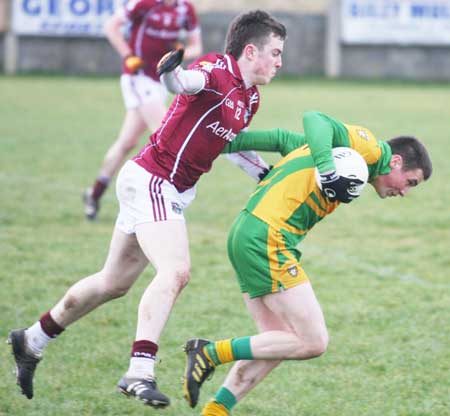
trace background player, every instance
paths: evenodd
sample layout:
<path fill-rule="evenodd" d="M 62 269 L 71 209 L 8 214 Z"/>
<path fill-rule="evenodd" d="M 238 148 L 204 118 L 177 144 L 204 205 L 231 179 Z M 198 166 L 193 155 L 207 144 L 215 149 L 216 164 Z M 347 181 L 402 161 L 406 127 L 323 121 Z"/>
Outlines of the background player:
<path fill-rule="evenodd" d="M 83 195 L 85 217 L 93 221 L 97 217 L 100 199 L 114 176 L 122 165 L 129 151 L 133 149 L 146 129 L 155 130 L 160 124 L 166 111 L 167 90 L 160 82 L 159 77 L 156 73 L 156 65 L 164 54 L 173 49 L 182 38 L 186 44 L 185 49 L 185 59 L 197 58 L 202 52 L 201 32 L 194 6 L 187 0 L 139 0 L 129 2 L 115 13 L 106 23 L 105 30 L 108 39 L 123 60 L 123 68 L 120 81 L 126 112 L 118 137 L 106 153 L 98 175 L 92 187 L 86 189 Z M 124 38 L 123 28 L 128 25 L 130 30 L 129 39 Z"/>
<path fill-rule="evenodd" d="M 151 136 L 150 141 L 134 158 L 123 166 L 117 180 L 116 188 L 120 209 L 106 261 L 102 269 L 73 285 L 56 305 L 29 328 L 11 331 L 10 338 L 17 368 L 17 380 L 24 394 L 31 399 L 33 395 L 33 378 L 35 369 L 48 343 L 70 325 L 102 304 L 127 292 L 150 261 L 156 270 L 156 275 L 143 294 L 139 307 L 135 341 L 132 346 L 129 368 L 117 386 L 122 393 L 135 397 L 148 405 L 161 408 L 170 404 L 169 398 L 159 391 L 155 379 L 155 363 L 159 339 L 178 296 L 190 278 L 190 259 L 188 239 L 183 211 L 195 197 L 195 185 L 201 175 L 210 169 L 214 160 L 228 143 L 244 128 L 248 126 L 259 106 L 259 92 L 256 86 L 269 83 L 280 68 L 286 30 L 282 24 L 263 11 L 252 11 L 239 16 L 231 23 L 226 39 L 225 54 L 212 53 L 201 58 L 185 71 L 178 66 L 182 53 L 177 50 L 163 59 L 159 65 L 159 72 L 168 76 L 170 85 L 177 80 L 180 94 L 176 96 L 159 129 Z"/>
<path fill-rule="evenodd" d="M 297 245 L 315 224 L 337 208 L 339 201 L 332 202 L 317 186 L 314 173 L 315 162 L 307 145 L 288 153 L 258 186 L 245 208 L 234 222 L 228 238 L 228 254 L 238 279 L 248 311 L 254 320 L 260 333 L 249 337 L 232 338 L 214 342 L 202 339 L 193 339 L 186 343 L 187 363 L 185 374 L 184 395 L 192 408 L 197 404 L 200 387 L 217 365 L 237 361 L 227 376 L 224 383 L 215 396 L 203 409 L 202 416 L 224 416 L 230 414 L 233 407 L 273 369 L 283 360 L 304 360 L 318 357 L 326 351 L 328 343 L 328 334 L 323 314 L 308 278 L 300 262 L 301 253 L 297 250 Z M 361 132 L 369 135 L 353 136 L 344 125 L 328 117 L 328 122 L 339 129 L 342 140 L 349 133 L 353 146 L 360 150 L 369 167 L 369 181 L 380 197 L 403 196 L 411 189 L 430 177 L 432 170 L 432 165 L 425 147 L 414 137 L 398 137 L 385 142 L 376 142 L 372 134 L 366 129 Z M 278 143 L 281 152 L 285 154 L 291 145 L 281 139 Z"/>

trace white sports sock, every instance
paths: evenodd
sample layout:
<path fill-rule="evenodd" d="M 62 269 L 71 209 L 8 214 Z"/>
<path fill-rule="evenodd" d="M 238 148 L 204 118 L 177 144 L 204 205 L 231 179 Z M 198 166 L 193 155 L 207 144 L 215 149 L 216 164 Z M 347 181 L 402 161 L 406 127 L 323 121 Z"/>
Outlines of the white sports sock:
<path fill-rule="evenodd" d="M 144 378 L 149 376 L 154 377 L 154 371 L 155 357 L 151 358 L 143 357 L 131 357 L 130 362 L 129 368 L 126 374 L 126 377 L 131 378 Z"/>
<path fill-rule="evenodd" d="M 29 349 L 31 353 L 39 357 L 41 356 L 44 350 L 52 338 L 47 335 L 42 329 L 41 325 L 39 321 L 38 321 L 25 331 L 25 335 L 26 345 L 27 349 Z"/>

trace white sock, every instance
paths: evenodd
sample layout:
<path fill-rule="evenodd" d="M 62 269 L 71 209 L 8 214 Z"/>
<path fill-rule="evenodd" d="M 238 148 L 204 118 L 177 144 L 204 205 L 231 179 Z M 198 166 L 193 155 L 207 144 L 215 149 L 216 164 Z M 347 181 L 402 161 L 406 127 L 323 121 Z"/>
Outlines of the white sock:
<path fill-rule="evenodd" d="M 126 377 L 131 378 L 144 378 L 149 376 L 154 377 L 154 366 L 156 357 L 152 358 L 142 357 L 131 357 L 130 362 L 129 368 L 126 374 Z"/>
<path fill-rule="evenodd" d="M 26 346 L 30 351 L 33 354 L 39 357 L 41 356 L 44 350 L 52 338 L 47 335 L 42 329 L 41 325 L 39 321 L 38 321 L 25 331 Z"/>

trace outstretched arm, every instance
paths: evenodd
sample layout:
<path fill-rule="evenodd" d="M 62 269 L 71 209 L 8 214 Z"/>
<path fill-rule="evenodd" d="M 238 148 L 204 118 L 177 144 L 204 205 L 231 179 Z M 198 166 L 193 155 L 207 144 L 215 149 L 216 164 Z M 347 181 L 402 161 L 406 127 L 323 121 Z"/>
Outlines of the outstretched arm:
<path fill-rule="evenodd" d="M 278 129 L 259 131 L 244 131 L 239 133 L 234 141 L 230 143 L 224 148 L 223 153 L 232 153 L 250 150 L 278 152 L 283 156 L 300 147 L 306 143 L 304 135 L 295 133 L 290 131 L 278 128 Z"/>
<path fill-rule="evenodd" d="M 231 153 L 225 154 L 225 157 L 244 171 L 250 176 L 257 181 L 259 181 L 265 177 L 271 168 L 256 152 L 251 150 L 249 151 L 242 151 L 235 153 Z"/>

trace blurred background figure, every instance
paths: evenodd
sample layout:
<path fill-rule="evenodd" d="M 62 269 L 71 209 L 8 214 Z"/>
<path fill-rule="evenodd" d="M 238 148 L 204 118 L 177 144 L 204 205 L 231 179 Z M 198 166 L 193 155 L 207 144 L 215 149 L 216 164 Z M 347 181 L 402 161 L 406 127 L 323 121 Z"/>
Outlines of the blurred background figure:
<path fill-rule="evenodd" d="M 167 92 L 156 73 L 156 66 L 160 58 L 169 51 L 185 43 L 185 59 L 197 58 L 202 52 L 201 30 L 194 7 L 190 2 L 183 0 L 138 0 L 129 2 L 123 7 L 119 8 L 116 12 L 105 24 L 105 32 L 109 41 L 123 60 L 121 81 L 121 87 L 126 113 L 118 137 L 106 153 L 99 172 L 92 186 L 86 189 L 83 194 L 84 212 L 87 219 L 95 221 L 100 207 L 99 201 L 113 177 L 117 172 L 128 154 L 137 144 L 141 135 L 148 129 L 152 131 L 158 127 L 166 111 Z M 129 38 L 125 37 L 123 30 L 129 24 Z"/>

